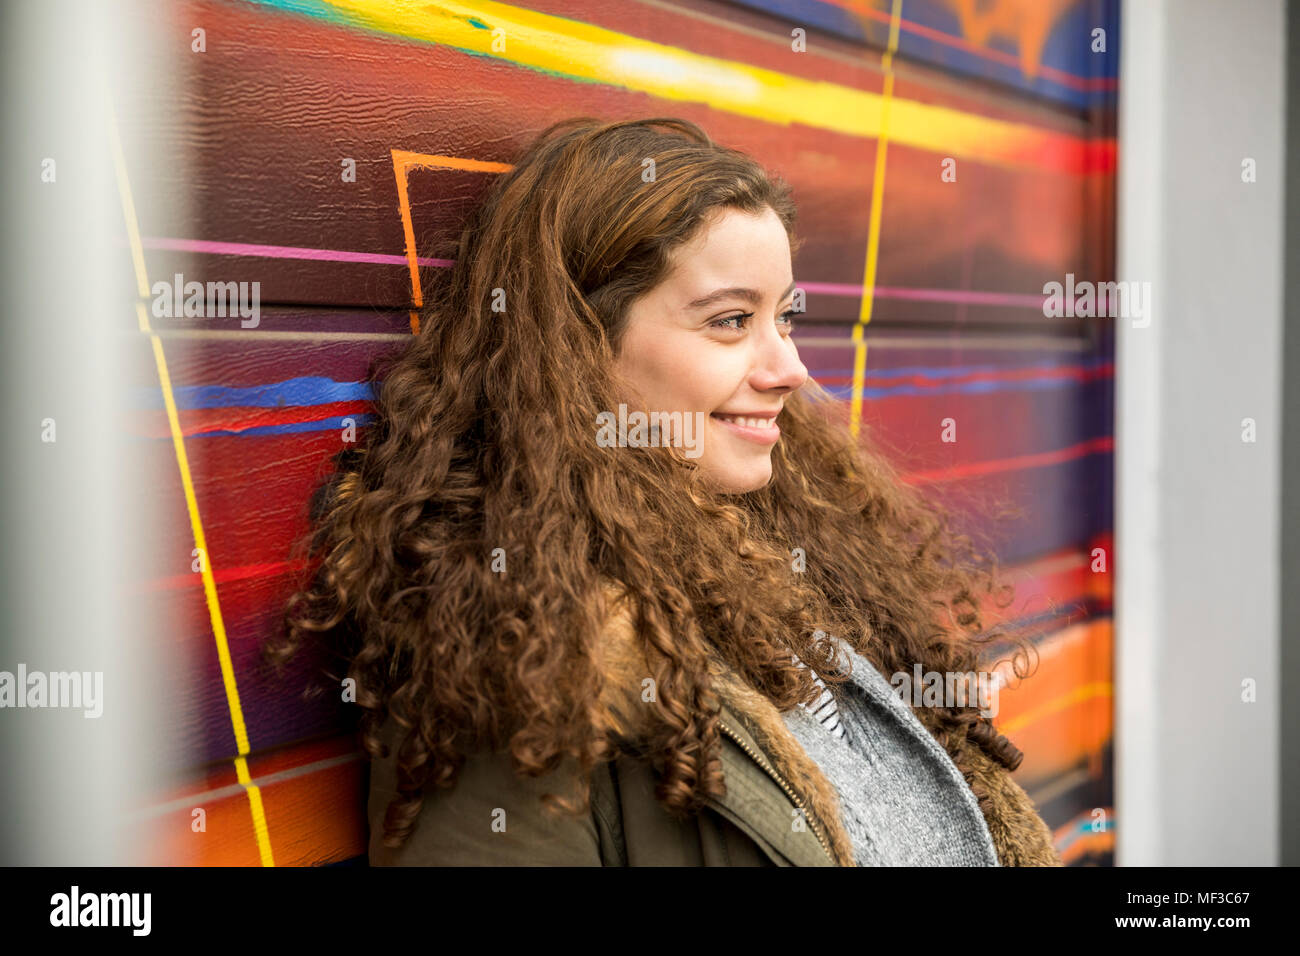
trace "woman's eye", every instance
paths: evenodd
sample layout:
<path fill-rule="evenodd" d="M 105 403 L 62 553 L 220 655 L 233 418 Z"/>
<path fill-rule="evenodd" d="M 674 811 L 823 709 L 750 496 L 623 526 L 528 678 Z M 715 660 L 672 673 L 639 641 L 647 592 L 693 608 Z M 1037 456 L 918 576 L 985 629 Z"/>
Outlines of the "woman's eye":
<path fill-rule="evenodd" d="M 738 330 L 743 329 L 743 324 L 753 317 L 754 313 L 744 313 L 715 320 L 710 324 L 716 328 L 734 328 Z M 781 314 L 781 318 L 787 328 L 794 328 L 794 318 L 797 314 L 796 310 L 791 309 Z M 732 322 L 741 323 L 734 326 L 726 325 Z"/>
<path fill-rule="evenodd" d="M 734 322 L 743 323 L 753 316 L 753 313 L 743 313 L 716 320 L 711 323 L 712 327 L 721 328 L 734 328 L 739 329 L 744 325 L 728 326 L 724 323 Z"/>

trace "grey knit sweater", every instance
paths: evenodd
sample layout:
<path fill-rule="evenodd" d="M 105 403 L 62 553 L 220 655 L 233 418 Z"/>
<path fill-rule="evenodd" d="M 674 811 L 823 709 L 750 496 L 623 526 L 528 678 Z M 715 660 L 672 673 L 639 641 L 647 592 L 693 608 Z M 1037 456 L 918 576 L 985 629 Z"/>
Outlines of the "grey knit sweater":
<path fill-rule="evenodd" d="M 837 736 L 807 709 L 798 706 L 784 716 L 785 724 L 838 792 L 843 822 L 853 846 L 858 866 L 999 866 L 996 851 L 975 797 L 952 760 L 873 665 L 841 640 L 835 639 L 852 666 L 851 679 L 832 686 L 844 735 Z"/>

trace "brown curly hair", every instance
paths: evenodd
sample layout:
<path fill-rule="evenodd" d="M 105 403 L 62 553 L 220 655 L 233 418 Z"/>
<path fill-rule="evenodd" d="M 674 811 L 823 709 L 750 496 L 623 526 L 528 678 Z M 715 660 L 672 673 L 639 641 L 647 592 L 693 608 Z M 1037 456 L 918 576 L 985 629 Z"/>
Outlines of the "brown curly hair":
<path fill-rule="evenodd" d="M 591 770 L 618 749 L 594 717 L 603 682 L 596 648 L 607 611 L 602 589 L 610 583 L 626 594 L 660 702 L 654 735 L 641 750 L 661 770 L 657 797 L 666 810 L 681 817 L 722 792 L 717 699 L 708 686 L 706 656 L 712 648 L 783 713 L 819 694 L 810 674 L 791 660 L 792 651 L 832 684 L 845 680 L 825 632 L 845 639 L 887 675 L 912 669 L 977 672 L 978 645 L 994 637 L 980 622 L 981 593 L 1005 608 L 1013 593 L 967 535 L 953 533 L 948 514 L 905 485 L 873 440 L 851 438 L 842 404 L 812 380 L 786 398 L 770 484 L 754 492 L 729 496 L 710 491 L 699 469 L 671 448 L 612 452 L 593 441 L 595 417 L 620 401 L 612 370 L 630 304 L 667 277 L 672 253 L 721 210 L 776 211 L 797 251 L 790 186 L 746 154 L 714 143 L 698 125 L 672 117 L 607 123 L 580 117 L 550 126 L 489 189 L 461 235 L 454 267 L 434 276 L 418 333 L 401 353 L 371 371 L 376 419 L 361 444 L 340 454 L 334 474 L 316 495 L 312 534 L 303 541 L 310 571 L 285 607 L 285 630 L 265 647 L 266 661 L 281 666 L 314 634 L 355 680 L 363 745 L 372 758 L 387 755 L 378 730 L 389 716 L 399 728 L 397 790 L 385 816 L 385 843 L 396 848 L 413 829 L 427 787 L 453 787 L 466 755 L 482 747 L 511 751 L 518 774 L 539 775 L 574 757 L 581 772 L 575 800 L 546 799 L 548 807 L 585 810 Z M 1014 770 L 1021 754 L 971 707 L 915 709 L 970 782 L 965 753 L 973 744 Z M 796 547 L 807 557 L 803 573 L 791 571 Z"/>

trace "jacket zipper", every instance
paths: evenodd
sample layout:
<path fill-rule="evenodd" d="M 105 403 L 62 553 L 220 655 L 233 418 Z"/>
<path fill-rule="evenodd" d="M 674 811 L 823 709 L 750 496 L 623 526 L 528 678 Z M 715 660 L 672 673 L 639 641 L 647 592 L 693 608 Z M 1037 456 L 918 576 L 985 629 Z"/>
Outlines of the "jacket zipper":
<path fill-rule="evenodd" d="M 832 860 L 836 859 L 822 833 L 816 817 L 807 808 L 803 800 L 765 759 L 748 746 L 735 731 L 720 719 L 719 728 L 757 762 L 781 787 L 794 804 L 801 810 L 826 853 Z"/>

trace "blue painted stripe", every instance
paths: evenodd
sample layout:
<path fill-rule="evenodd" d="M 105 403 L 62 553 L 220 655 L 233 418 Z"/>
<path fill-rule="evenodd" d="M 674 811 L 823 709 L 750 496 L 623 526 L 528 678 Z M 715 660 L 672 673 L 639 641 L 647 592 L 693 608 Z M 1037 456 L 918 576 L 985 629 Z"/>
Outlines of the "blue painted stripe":
<path fill-rule="evenodd" d="M 318 431 L 343 431 L 345 419 L 349 419 L 358 427 L 372 424 L 377 416 L 370 414 L 357 414 L 330 417 L 318 420 L 262 426 L 256 426 L 244 429 L 214 429 L 192 433 L 185 436 L 185 440 L 223 436 L 254 437 Z M 161 440 L 171 440 L 171 435 L 168 433 L 155 436 L 131 435 L 129 439 L 142 441 Z"/>
<path fill-rule="evenodd" d="M 262 436 L 328 430 L 343 431 L 345 420 L 350 421 L 358 427 L 372 423 L 376 417 L 372 414 L 358 414 L 338 416 L 314 421 L 290 423 L 277 425 L 257 426 L 245 429 L 221 429 L 196 433 L 186 438 L 211 437 L 223 435 L 242 436 Z"/>
<path fill-rule="evenodd" d="M 374 398 L 369 384 L 364 382 L 342 382 L 319 376 L 306 376 L 273 383 L 240 387 L 211 385 L 178 387 L 173 390 L 177 407 L 187 409 L 234 407 L 306 407 L 344 401 L 369 401 Z M 161 388 L 151 386 L 132 389 L 130 395 L 133 408 L 164 409 Z"/>

